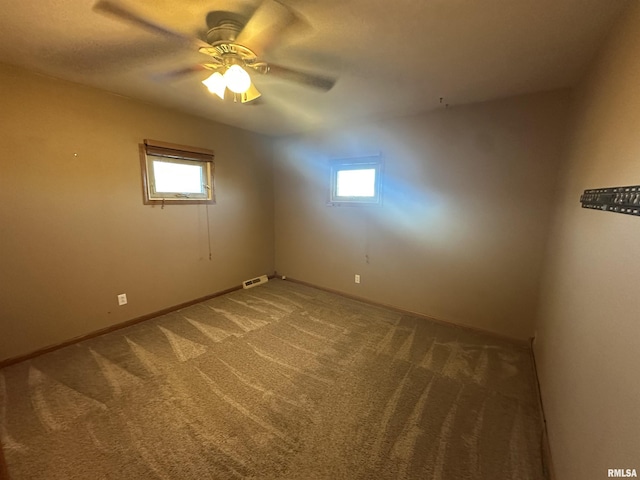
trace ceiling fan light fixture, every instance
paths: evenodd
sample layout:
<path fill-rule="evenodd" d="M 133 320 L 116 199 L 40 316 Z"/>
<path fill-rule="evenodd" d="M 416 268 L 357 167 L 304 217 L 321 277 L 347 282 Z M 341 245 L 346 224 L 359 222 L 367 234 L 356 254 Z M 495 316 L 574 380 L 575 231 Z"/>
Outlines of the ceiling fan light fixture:
<path fill-rule="evenodd" d="M 226 83 L 226 87 L 233 92 L 239 94 L 245 93 L 251 87 L 251 80 L 249 75 L 241 66 L 236 64 L 237 65 L 231 65 L 224 74 L 224 80 Z"/>
<path fill-rule="evenodd" d="M 219 72 L 216 72 L 201 82 L 208 88 L 211 93 L 215 94 L 222 99 L 224 99 L 225 88 L 227 87 L 225 79 Z"/>

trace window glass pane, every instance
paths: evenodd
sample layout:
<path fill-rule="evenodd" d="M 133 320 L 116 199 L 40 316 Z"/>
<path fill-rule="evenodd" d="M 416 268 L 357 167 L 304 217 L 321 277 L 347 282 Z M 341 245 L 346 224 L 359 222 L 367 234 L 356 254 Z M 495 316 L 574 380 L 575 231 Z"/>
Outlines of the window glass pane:
<path fill-rule="evenodd" d="M 336 193 L 338 197 L 375 197 L 375 179 L 376 169 L 337 170 Z"/>
<path fill-rule="evenodd" d="M 191 165 L 159 161 L 153 160 L 153 167 L 155 187 L 156 192 L 202 193 L 204 192 L 204 182 L 202 177 L 203 171 L 202 167 L 198 165 Z"/>

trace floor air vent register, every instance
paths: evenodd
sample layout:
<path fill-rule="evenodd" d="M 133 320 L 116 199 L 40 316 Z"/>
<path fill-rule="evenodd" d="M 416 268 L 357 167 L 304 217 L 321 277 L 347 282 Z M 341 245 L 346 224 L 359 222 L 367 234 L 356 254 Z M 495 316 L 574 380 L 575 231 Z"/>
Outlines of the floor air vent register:
<path fill-rule="evenodd" d="M 263 275 L 252 279 L 243 281 L 242 283 L 243 289 L 253 288 L 254 287 L 261 284 L 268 282 L 268 277 L 265 275 Z"/>

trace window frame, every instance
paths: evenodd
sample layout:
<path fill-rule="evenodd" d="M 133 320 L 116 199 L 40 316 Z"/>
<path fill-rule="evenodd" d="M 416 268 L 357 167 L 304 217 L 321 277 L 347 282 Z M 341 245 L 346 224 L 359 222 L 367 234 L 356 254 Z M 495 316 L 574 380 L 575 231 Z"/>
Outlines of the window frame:
<path fill-rule="evenodd" d="M 215 204 L 214 171 L 215 171 L 214 154 L 212 150 L 145 139 L 143 144 L 140 144 L 140 157 L 142 177 L 143 201 L 144 205 L 178 205 L 201 204 Z M 188 192 L 155 192 L 152 161 L 157 158 L 164 159 L 169 162 L 177 164 L 190 164 L 200 166 L 207 181 L 206 186 L 207 196 L 203 198 L 201 193 L 190 197 Z"/>
<path fill-rule="evenodd" d="M 382 185 L 383 163 L 380 155 L 373 156 L 339 159 L 330 160 L 330 184 L 328 205 L 335 206 L 378 206 L 382 205 Z M 338 185 L 337 183 L 338 177 L 338 172 L 349 170 L 370 170 L 375 169 L 374 194 L 372 197 L 364 196 L 337 196 Z"/>

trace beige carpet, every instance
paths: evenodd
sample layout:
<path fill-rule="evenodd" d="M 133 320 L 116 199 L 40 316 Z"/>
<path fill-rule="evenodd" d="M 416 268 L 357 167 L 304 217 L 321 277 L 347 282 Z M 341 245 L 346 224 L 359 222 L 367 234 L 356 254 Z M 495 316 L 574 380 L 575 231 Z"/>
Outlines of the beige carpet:
<path fill-rule="evenodd" d="M 139 479 L 331 479 L 538 480 L 544 478 L 540 455 L 540 423 L 529 348 L 460 328 L 425 321 L 290 282 L 276 280 L 252 289 L 239 291 L 0 370 L 0 434 L 12 480 Z"/>

